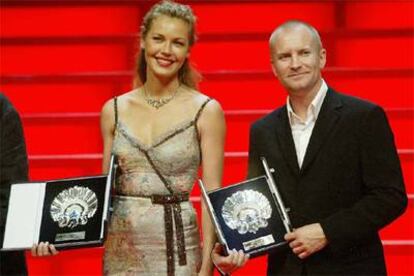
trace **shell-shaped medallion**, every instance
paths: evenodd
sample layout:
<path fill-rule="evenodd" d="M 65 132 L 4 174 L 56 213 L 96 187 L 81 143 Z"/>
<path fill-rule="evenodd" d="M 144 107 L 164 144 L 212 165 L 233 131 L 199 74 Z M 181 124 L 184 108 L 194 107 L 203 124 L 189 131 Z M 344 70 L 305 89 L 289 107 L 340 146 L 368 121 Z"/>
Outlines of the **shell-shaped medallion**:
<path fill-rule="evenodd" d="M 225 200 L 222 209 L 222 216 L 227 226 L 232 229 L 236 229 L 239 234 L 256 233 L 261 228 L 268 226 L 268 219 L 271 217 L 272 209 L 268 199 L 260 192 L 252 190 L 245 190 L 243 191 L 237 191 Z"/>
<path fill-rule="evenodd" d="M 50 209 L 50 213 L 53 220 L 58 223 L 60 228 L 68 227 L 69 228 L 73 228 L 79 225 L 83 225 L 87 224 L 88 220 L 93 217 L 97 210 L 98 206 L 98 201 L 95 193 L 90 189 L 86 187 L 75 186 L 64 190 L 57 195 L 52 202 Z"/>

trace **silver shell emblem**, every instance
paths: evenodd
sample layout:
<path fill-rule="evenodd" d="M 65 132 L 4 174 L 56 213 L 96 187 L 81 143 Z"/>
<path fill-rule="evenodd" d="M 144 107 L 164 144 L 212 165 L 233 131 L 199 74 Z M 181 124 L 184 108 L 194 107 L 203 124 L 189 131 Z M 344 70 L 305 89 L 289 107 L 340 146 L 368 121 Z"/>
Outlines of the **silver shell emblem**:
<path fill-rule="evenodd" d="M 96 195 L 93 191 L 86 187 L 75 186 L 64 190 L 57 195 L 52 202 L 50 209 L 50 213 L 53 220 L 58 223 L 60 228 L 68 227 L 69 228 L 73 228 L 79 225 L 83 225 L 87 224 L 89 218 L 93 217 L 97 210 L 98 205 L 98 201 Z"/>
<path fill-rule="evenodd" d="M 232 229 L 236 229 L 239 234 L 256 233 L 259 229 L 267 226 L 268 224 L 267 220 L 271 217 L 272 209 L 268 200 L 262 193 L 252 190 L 245 190 L 236 192 L 226 199 L 222 208 L 222 216 L 227 226 Z"/>

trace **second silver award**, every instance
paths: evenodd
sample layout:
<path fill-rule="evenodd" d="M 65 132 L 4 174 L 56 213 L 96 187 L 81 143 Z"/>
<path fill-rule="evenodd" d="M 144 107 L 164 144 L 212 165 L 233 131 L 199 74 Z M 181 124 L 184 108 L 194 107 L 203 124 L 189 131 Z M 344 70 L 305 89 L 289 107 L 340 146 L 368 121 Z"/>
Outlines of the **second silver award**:
<path fill-rule="evenodd" d="M 253 256 L 265 254 L 270 250 L 285 245 L 284 235 L 292 230 L 289 218 L 285 207 L 272 175 L 272 170 L 268 166 L 266 160 L 262 157 L 262 161 L 266 175 L 231 185 L 212 191 L 206 191 L 201 179 L 199 182 L 202 194 L 206 203 L 218 236 L 220 242 L 225 248 L 228 251 L 232 249 L 241 250 Z"/>

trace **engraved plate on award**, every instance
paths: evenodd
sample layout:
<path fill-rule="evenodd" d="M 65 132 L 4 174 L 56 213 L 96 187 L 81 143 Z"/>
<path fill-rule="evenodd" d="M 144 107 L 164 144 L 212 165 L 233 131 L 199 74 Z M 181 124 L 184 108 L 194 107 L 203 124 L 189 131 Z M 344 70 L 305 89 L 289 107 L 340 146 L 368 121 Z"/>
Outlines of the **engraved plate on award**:
<path fill-rule="evenodd" d="M 98 246 L 103 244 L 105 237 L 105 229 L 109 218 L 110 194 L 116 166 L 114 157 L 111 156 L 109 175 L 64 179 L 35 183 L 21 183 L 12 185 L 9 203 L 4 240 L 2 250 L 10 250 L 27 249 L 42 241 L 47 241 L 54 244 L 56 248 L 65 248 L 91 246 Z"/>
<path fill-rule="evenodd" d="M 270 251 L 281 247 L 285 245 L 284 235 L 292 229 L 290 223 L 285 207 L 275 184 L 273 177 L 264 157 L 262 160 L 266 175 L 207 192 L 201 180 L 199 180 L 202 194 L 207 206 L 218 236 L 219 242 L 222 243 L 227 251 L 233 249 L 239 250 L 241 249 L 253 257 L 264 254 Z"/>

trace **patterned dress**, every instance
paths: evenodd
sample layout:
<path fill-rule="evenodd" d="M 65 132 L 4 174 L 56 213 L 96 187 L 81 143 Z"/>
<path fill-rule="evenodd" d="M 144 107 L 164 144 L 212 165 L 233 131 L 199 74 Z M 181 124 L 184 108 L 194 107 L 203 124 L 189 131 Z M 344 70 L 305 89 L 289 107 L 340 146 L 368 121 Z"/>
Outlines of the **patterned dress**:
<path fill-rule="evenodd" d="M 151 145 L 146 145 L 133 136 L 126 125 L 122 122 L 122 118 L 118 119 L 116 101 L 115 97 L 115 106 L 116 128 L 113 143 L 112 153 L 117 156 L 120 172 L 117 178 L 116 188 L 116 195 L 113 199 L 113 212 L 108 232 L 108 237 L 105 243 L 104 268 L 104 273 L 108 275 L 196 275 L 201 265 L 201 255 L 199 235 L 195 211 L 189 199 L 189 194 L 192 189 L 197 175 L 201 157 L 201 153 L 196 124 L 203 109 L 210 99 L 206 100 L 192 119 L 174 127 L 171 131 L 162 135 Z"/>

